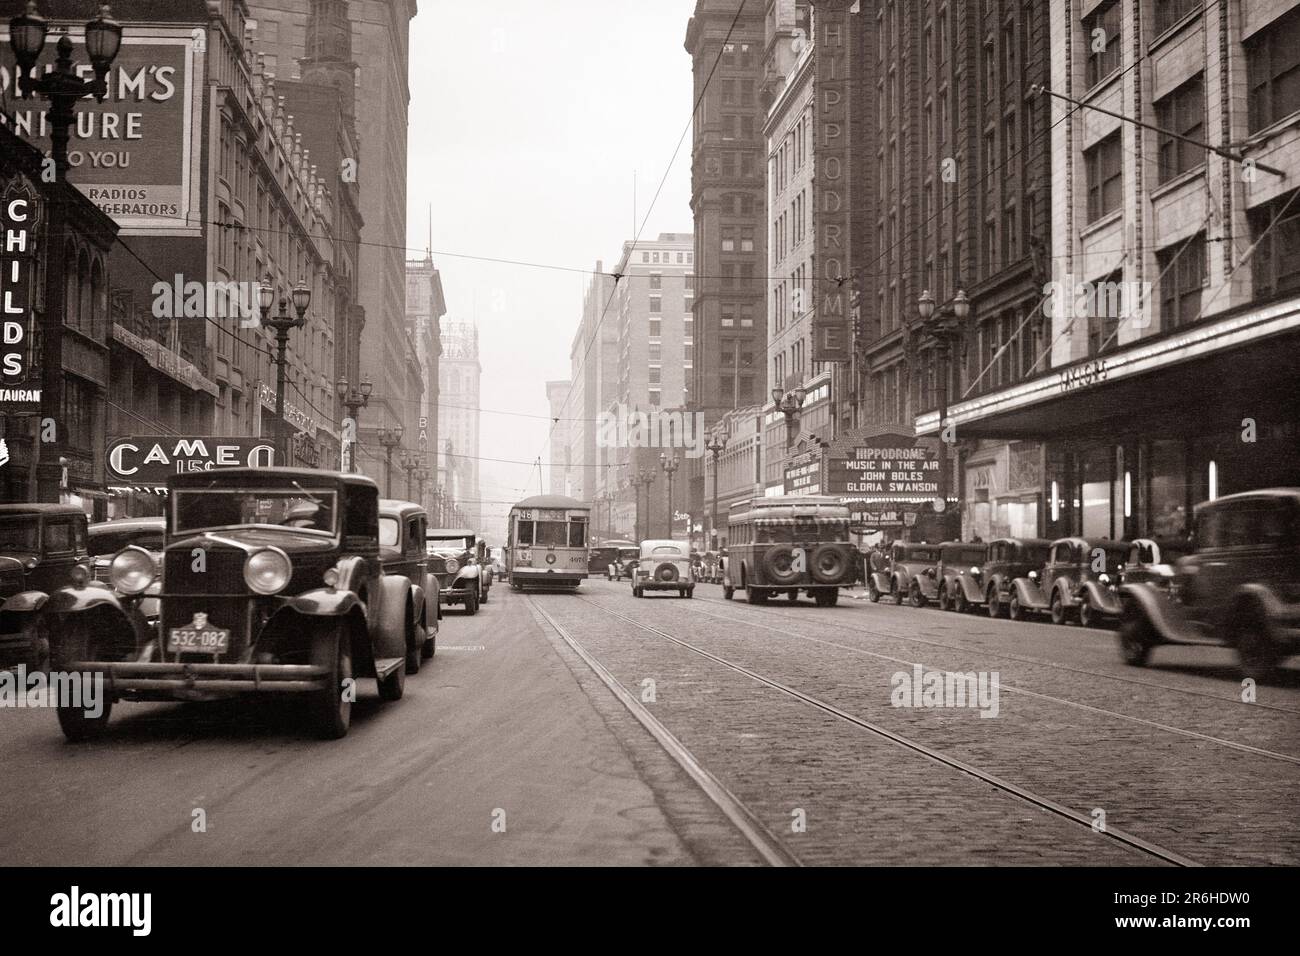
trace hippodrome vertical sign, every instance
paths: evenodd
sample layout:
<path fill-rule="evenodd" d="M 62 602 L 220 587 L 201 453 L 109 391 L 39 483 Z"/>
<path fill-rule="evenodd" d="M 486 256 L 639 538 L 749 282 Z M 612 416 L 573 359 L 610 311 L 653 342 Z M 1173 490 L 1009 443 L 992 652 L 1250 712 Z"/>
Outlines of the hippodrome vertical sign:
<path fill-rule="evenodd" d="M 848 362 L 848 270 L 849 199 L 848 136 L 849 124 L 848 69 L 849 29 L 847 5 L 841 1 L 817 4 L 814 75 L 817 142 L 813 186 L 817 294 L 812 326 L 813 338 L 812 355 L 813 361 Z"/>

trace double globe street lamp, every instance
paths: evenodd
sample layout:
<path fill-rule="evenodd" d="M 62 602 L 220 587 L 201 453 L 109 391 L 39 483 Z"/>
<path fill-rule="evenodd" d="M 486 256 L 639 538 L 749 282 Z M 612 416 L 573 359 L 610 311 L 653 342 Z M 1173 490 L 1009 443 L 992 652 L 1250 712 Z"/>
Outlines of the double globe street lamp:
<path fill-rule="evenodd" d="M 917 302 L 917 311 L 920 318 L 919 330 L 935 341 L 938 362 L 937 375 L 939 382 L 939 408 L 938 427 L 941 443 L 939 493 L 935 501 L 937 513 L 944 511 L 948 505 L 949 464 L 944 437 L 948 410 L 950 369 L 952 350 L 962 341 L 971 309 L 970 300 L 964 290 L 958 289 L 951 301 L 942 307 L 938 307 L 932 294 L 927 290 L 923 291 Z"/>
<path fill-rule="evenodd" d="M 717 520 L 718 504 L 719 457 L 726 445 L 726 437 L 720 432 L 714 431 L 705 447 L 712 457 L 713 484 L 713 496 L 712 510 L 710 516 L 710 545 L 709 550 L 716 551 L 717 547 L 716 520 Z"/>
<path fill-rule="evenodd" d="M 681 463 L 675 456 L 662 452 L 659 458 L 661 468 L 667 477 L 668 538 L 673 538 L 674 517 L 673 500 L 673 481 L 674 475 Z"/>
<path fill-rule="evenodd" d="M 357 458 L 359 446 L 359 410 L 367 406 L 373 390 L 373 384 L 368 377 L 363 375 L 359 387 L 350 385 L 346 377 L 340 377 L 336 384 L 336 392 L 348 413 L 344 426 L 345 441 L 350 436 L 348 451 L 348 471 L 354 474 L 357 470 Z"/>
<path fill-rule="evenodd" d="M 392 498 L 391 484 L 392 476 L 392 459 L 393 451 L 400 445 L 404 430 L 403 426 L 399 423 L 392 427 L 383 427 L 378 430 L 377 435 L 378 442 L 385 448 L 385 497 Z"/>
<path fill-rule="evenodd" d="M 276 340 L 276 355 L 274 362 L 277 368 L 277 383 L 275 412 L 276 444 L 276 459 L 278 464 L 288 464 L 286 423 L 284 419 L 286 356 L 289 332 L 305 324 L 305 316 L 313 294 L 301 279 L 288 297 L 282 296 L 278 299 L 279 311 L 274 315 L 269 315 L 275 296 L 274 280 L 268 272 L 258 290 L 258 301 L 261 314 L 261 324 L 269 328 L 274 332 Z M 287 313 L 291 298 L 295 315 Z"/>

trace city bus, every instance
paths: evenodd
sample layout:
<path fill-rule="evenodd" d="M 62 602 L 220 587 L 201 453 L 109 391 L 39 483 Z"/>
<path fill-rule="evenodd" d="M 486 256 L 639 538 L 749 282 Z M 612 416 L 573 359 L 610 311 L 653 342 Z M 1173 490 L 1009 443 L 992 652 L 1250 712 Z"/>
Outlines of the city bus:
<path fill-rule="evenodd" d="M 507 573 L 512 590 L 519 591 L 528 588 L 575 590 L 589 572 L 589 549 L 590 505 L 565 496 L 541 495 L 528 498 L 513 506 L 508 516 Z"/>
<path fill-rule="evenodd" d="M 776 496 L 735 503 L 728 517 L 728 555 L 724 565 L 723 596 L 730 601 L 736 590 L 743 589 L 750 604 L 763 604 L 771 597 L 784 594 L 793 602 L 803 593 L 814 599 L 818 606 L 833 606 L 837 601 L 840 588 L 850 586 L 857 577 L 858 556 L 849 534 L 850 510 L 837 499 L 821 496 Z"/>

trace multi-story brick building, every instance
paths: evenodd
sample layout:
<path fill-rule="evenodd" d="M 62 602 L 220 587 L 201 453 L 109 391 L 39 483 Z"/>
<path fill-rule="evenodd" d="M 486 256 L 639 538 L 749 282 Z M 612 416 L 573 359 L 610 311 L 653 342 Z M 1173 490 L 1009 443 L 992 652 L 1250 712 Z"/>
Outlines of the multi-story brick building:
<path fill-rule="evenodd" d="M 689 435 L 684 432 L 697 346 L 694 337 L 695 315 L 692 310 L 695 244 L 691 233 L 661 233 L 656 239 L 626 242 L 614 273 L 620 276 L 605 321 L 616 328 L 617 381 L 611 402 L 603 409 L 609 421 L 627 423 L 627 438 L 596 435 L 596 444 L 603 444 L 603 457 L 588 460 L 597 463 L 601 482 L 620 496 L 614 512 L 621 517 L 636 510 L 630 479 L 642 471 L 653 470 L 657 476 L 648 511 L 641 510 L 641 527 L 656 535 L 669 536 L 667 480 L 660 467 L 659 456 L 664 453 L 688 461 L 700 461 L 683 456 L 683 441 L 695 435 L 693 423 Z M 687 491 L 681 469 L 674 478 L 673 513 L 687 513 Z M 642 439 L 635 438 L 639 413 L 648 416 Z M 673 525 L 677 534 L 685 534 L 688 522 L 679 517 Z M 659 425 L 672 422 L 678 431 L 671 435 Z"/>
<path fill-rule="evenodd" d="M 694 364 L 688 399 L 708 429 L 729 410 L 761 401 L 766 380 L 766 246 L 764 109 L 759 96 L 764 77 L 765 9 L 757 0 L 697 0 L 684 43 L 692 58 L 696 109 L 693 126 L 691 207 L 694 219 L 695 249 L 694 345 L 700 360 Z M 703 460 L 696 458 L 679 473 L 678 483 L 689 488 L 689 508 L 694 515 L 704 513 Z"/>
<path fill-rule="evenodd" d="M 431 476 L 424 484 L 422 505 L 432 509 L 439 443 L 440 373 L 440 357 L 442 353 L 441 320 L 447 311 L 440 272 L 434 264 L 430 253 L 423 260 L 407 262 L 407 280 L 406 301 L 408 329 L 416 344 L 424 387 L 419 403 L 415 439 L 406 443 L 412 448 L 420 464 Z"/>
<path fill-rule="evenodd" d="M 439 439 L 442 443 L 442 468 L 448 479 L 443 491 L 471 524 L 477 526 L 481 512 L 480 475 L 480 404 L 482 368 L 479 359 L 479 335 L 477 325 L 471 321 L 452 321 L 443 326 L 438 375 L 440 399 L 437 406 Z"/>

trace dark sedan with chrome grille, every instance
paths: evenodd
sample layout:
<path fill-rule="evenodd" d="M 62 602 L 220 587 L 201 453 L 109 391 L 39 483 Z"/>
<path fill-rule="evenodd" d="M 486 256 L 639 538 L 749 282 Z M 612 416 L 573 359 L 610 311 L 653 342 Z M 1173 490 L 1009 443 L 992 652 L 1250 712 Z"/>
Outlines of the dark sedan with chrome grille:
<path fill-rule="evenodd" d="M 403 695 L 407 660 L 421 651 L 410 623 L 411 582 L 405 575 L 384 573 L 379 550 L 379 498 L 376 484 L 364 476 L 292 468 L 230 469 L 171 477 L 157 623 L 148 621 L 139 606 L 159 573 L 148 550 L 129 544 L 112 558 L 109 574 L 111 589 L 73 585 L 51 595 L 45 610 L 51 618 L 51 659 L 62 670 L 105 673 L 111 700 L 208 700 L 258 693 L 296 694 L 304 698 L 313 729 L 323 737 L 342 737 L 348 730 L 357 677 L 376 677 L 381 698 L 394 701 Z M 77 708 L 58 708 L 64 733 L 73 740 L 99 735 L 107 725 L 110 707 L 93 718 Z"/>

